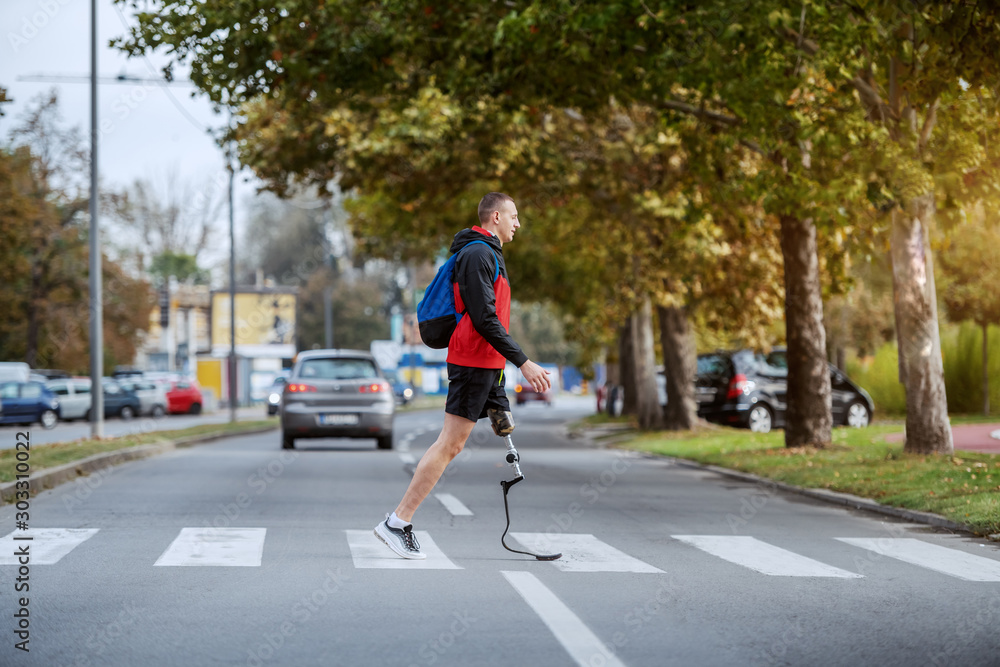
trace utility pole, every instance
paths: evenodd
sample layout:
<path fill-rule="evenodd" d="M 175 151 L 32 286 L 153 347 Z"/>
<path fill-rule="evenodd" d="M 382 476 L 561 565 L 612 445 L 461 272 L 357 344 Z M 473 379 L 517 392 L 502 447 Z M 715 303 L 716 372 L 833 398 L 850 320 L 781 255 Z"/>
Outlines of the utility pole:
<path fill-rule="evenodd" d="M 229 209 L 229 239 L 230 243 L 229 274 L 230 326 L 229 377 L 229 393 L 230 423 L 235 423 L 237 420 L 236 416 L 238 393 L 235 338 L 236 334 L 235 323 L 235 295 L 235 245 L 234 222 L 234 188 L 235 170 L 233 165 L 232 146 L 232 139 L 230 139 L 227 151 L 227 166 L 229 173 L 228 205 Z M 230 130 L 232 125 L 230 118 Z"/>
<path fill-rule="evenodd" d="M 102 379 L 103 375 L 103 321 L 102 266 L 98 212 L 98 130 L 97 105 L 97 0 L 91 0 L 91 63 L 90 84 L 91 118 L 90 193 L 89 209 L 90 217 L 89 261 L 90 317 L 90 370 L 92 383 L 91 392 L 91 438 L 102 439 L 104 420 Z"/>

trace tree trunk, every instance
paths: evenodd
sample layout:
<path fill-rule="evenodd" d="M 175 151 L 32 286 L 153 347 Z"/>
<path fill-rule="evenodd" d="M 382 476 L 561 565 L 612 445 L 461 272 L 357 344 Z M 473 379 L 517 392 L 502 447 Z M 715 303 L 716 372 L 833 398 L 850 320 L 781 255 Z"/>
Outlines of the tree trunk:
<path fill-rule="evenodd" d="M 41 270 L 38 265 L 38 259 L 33 257 L 30 268 L 30 285 L 29 295 L 26 301 L 27 311 L 27 319 L 25 361 L 32 369 L 38 366 L 37 362 L 39 345 L 40 322 L 41 286 Z"/>
<path fill-rule="evenodd" d="M 982 346 L 982 380 L 983 402 L 983 415 L 988 417 L 990 408 L 989 395 L 988 356 L 988 324 L 984 323 L 982 326 L 983 339 Z"/>
<path fill-rule="evenodd" d="M 664 359 L 667 401 L 664 413 L 666 430 L 691 430 L 697 422 L 697 404 L 694 392 L 697 365 L 696 350 L 693 333 L 684 308 L 657 306 L 657 312 L 660 326 L 661 344 Z"/>
<path fill-rule="evenodd" d="M 953 450 L 952 434 L 949 421 L 939 334 L 933 264 L 928 241 L 928 226 L 934 214 L 934 193 L 929 193 L 910 200 L 903 209 L 895 209 L 892 214 L 891 250 L 897 334 L 899 343 L 899 363 L 900 379 L 905 385 L 907 410 L 905 451 L 913 453 L 934 453 L 951 454 Z"/>
<path fill-rule="evenodd" d="M 786 447 L 814 446 L 825 447 L 830 443 L 832 426 L 830 373 L 827 361 L 822 299 L 818 266 L 816 229 L 812 220 L 783 215 L 780 219 L 781 243 L 784 265 L 787 353 L 788 366 L 785 441 Z"/>
<path fill-rule="evenodd" d="M 646 430 L 661 429 L 663 422 L 663 413 L 659 404 L 655 373 L 656 368 L 651 300 L 646 296 L 639 310 L 630 317 L 633 323 L 630 328 L 632 336 L 632 348 L 635 381 L 634 402 L 640 428 Z"/>
<path fill-rule="evenodd" d="M 637 392 L 636 381 L 636 373 L 632 349 L 634 338 L 632 331 L 634 324 L 634 318 L 630 316 L 626 320 L 625 324 L 621 330 L 619 344 L 619 365 L 620 385 L 624 393 L 622 414 L 636 414 L 636 396 Z"/>

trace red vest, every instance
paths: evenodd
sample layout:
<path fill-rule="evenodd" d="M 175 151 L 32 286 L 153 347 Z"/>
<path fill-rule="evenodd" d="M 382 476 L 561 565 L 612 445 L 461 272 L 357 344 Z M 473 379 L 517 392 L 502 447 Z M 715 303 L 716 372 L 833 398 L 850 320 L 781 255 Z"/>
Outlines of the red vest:
<path fill-rule="evenodd" d="M 451 338 L 448 349 L 447 362 L 462 366 L 491 369 L 504 369 L 507 360 L 488 343 L 474 328 L 471 316 L 465 315 L 459 322 Z M 509 284 L 502 270 L 493 284 L 496 313 L 502 325 L 509 333 L 511 292 Z M 465 308 L 457 282 L 453 285 L 456 307 L 459 312 L 463 312 Z"/>

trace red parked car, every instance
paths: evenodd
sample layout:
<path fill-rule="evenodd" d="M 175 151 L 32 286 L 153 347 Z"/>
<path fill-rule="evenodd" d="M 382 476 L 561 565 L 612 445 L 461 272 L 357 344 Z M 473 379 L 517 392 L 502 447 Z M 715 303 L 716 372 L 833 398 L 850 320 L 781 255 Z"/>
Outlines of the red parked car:
<path fill-rule="evenodd" d="M 200 414 L 203 403 L 202 394 L 196 382 L 186 380 L 182 380 L 171 383 L 171 389 L 166 393 L 168 404 L 168 411 L 172 414 Z"/>

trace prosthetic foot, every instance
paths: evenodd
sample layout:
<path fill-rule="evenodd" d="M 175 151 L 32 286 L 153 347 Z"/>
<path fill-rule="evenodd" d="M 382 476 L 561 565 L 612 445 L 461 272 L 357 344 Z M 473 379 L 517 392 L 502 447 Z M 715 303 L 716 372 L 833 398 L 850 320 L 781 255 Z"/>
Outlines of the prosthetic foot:
<path fill-rule="evenodd" d="M 500 481 L 504 496 L 505 512 L 507 523 L 500 541 L 506 550 L 513 552 L 532 556 L 539 560 L 555 560 L 561 557 L 562 553 L 550 554 L 539 554 L 513 549 L 505 544 L 505 538 L 509 530 L 510 524 L 509 508 L 507 496 L 511 487 L 524 479 L 519 464 L 519 456 L 513 444 L 510 434 L 514 429 L 514 422 L 510 412 L 490 409 L 488 413 L 494 432 L 499 436 L 506 438 L 507 449 L 506 460 L 514 472 L 515 478 L 509 481 Z"/>

